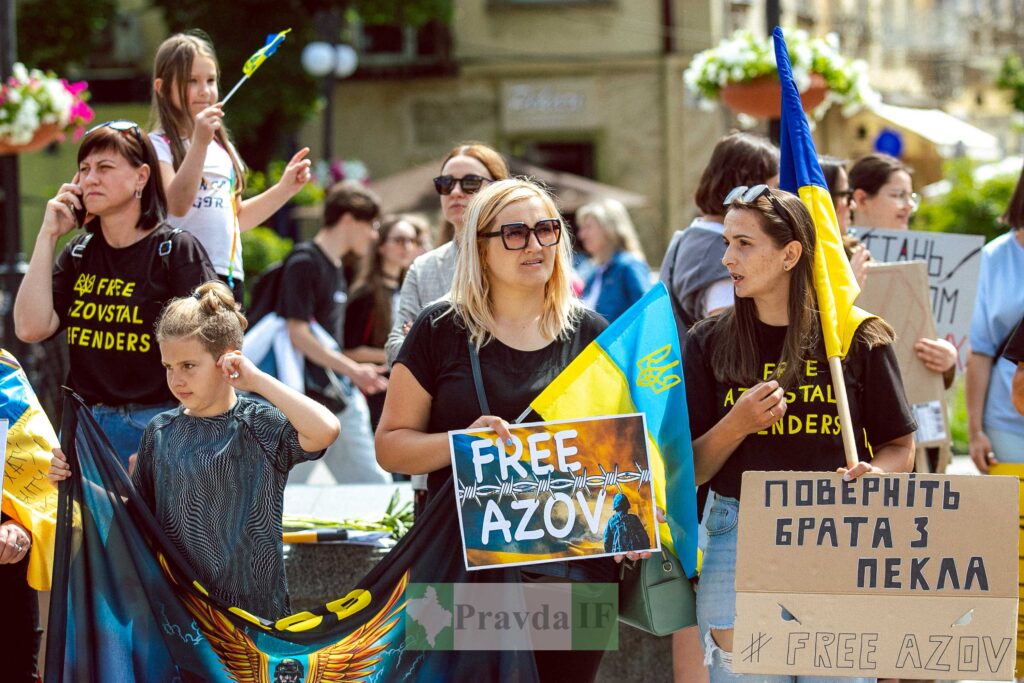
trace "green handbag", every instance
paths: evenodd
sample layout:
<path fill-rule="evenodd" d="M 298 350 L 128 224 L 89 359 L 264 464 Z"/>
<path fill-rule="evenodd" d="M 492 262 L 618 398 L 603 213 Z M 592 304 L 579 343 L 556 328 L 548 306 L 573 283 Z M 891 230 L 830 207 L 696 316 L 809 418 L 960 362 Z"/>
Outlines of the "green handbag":
<path fill-rule="evenodd" d="M 663 636 L 696 624 L 695 595 L 690 581 L 686 576 L 678 559 L 665 548 L 660 555 L 654 554 L 649 558 L 633 562 L 624 559 L 620 566 L 619 605 L 619 621 L 657 636 Z"/>

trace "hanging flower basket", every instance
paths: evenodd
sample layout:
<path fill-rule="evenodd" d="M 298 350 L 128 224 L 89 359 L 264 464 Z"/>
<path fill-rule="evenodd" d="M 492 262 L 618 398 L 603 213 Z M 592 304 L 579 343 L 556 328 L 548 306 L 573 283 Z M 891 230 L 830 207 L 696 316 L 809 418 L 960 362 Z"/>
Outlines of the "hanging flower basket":
<path fill-rule="evenodd" d="M 13 66 L 12 74 L 6 81 L 0 82 L 0 154 L 16 154 L 36 151 L 57 140 L 62 140 L 65 134 L 74 132 L 78 137 L 85 126 L 93 117 L 93 112 L 86 103 L 88 95 L 86 82 L 70 83 L 52 73 L 45 73 L 37 69 L 28 70 L 23 64 L 17 63 Z"/>
<path fill-rule="evenodd" d="M 738 114 L 759 118 L 774 118 L 780 115 L 780 96 L 774 48 L 770 37 L 762 38 L 742 29 L 712 48 L 696 54 L 684 74 L 684 82 L 688 91 L 696 96 L 699 104 L 703 109 L 714 110 L 719 101 Z M 805 30 L 795 29 L 786 32 L 789 54 L 797 87 L 800 91 L 804 109 L 819 119 L 833 102 L 842 106 L 844 115 L 848 116 L 880 99 L 878 95 L 868 84 L 866 66 L 862 60 L 850 60 L 838 52 L 838 39 L 833 33 L 823 37 L 811 37 Z"/>
<path fill-rule="evenodd" d="M 762 76 L 749 81 L 738 83 L 732 83 L 722 88 L 719 96 L 722 103 L 735 113 L 748 115 L 757 118 L 779 118 L 781 114 L 781 92 L 777 76 Z M 810 76 L 811 82 L 807 89 L 800 93 L 801 103 L 805 112 L 814 111 L 825 99 L 828 89 L 824 76 L 813 72 Z"/>
<path fill-rule="evenodd" d="M 0 155 L 5 155 L 26 153 L 41 150 L 51 143 L 57 140 L 61 135 L 61 130 L 60 125 L 55 124 L 45 124 L 36 129 L 31 140 L 26 143 L 20 144 L 11 143 L 10 138 L 0 138 Z"/>

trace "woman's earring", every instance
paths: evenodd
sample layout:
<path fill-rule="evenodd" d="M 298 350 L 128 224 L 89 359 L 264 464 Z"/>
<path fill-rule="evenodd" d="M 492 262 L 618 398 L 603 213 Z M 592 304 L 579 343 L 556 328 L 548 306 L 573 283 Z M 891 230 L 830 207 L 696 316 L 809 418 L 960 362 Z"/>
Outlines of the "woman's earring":
<path fill-rule="evenodd" d="M 138 199 L 141 199 L 143 194 L 143 190 L 142 188 L 138 188 L 135 192 L 134 196 Z"/>

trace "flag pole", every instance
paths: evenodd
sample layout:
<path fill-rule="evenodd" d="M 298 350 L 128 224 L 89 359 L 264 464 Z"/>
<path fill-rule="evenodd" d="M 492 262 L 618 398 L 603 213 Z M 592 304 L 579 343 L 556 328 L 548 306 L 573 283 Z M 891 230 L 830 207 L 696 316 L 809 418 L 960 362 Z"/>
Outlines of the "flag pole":
<path fill-rule="evenodd" d="M 845 379 L 842 369 L 842 359 L 838 356 L 832 356 L 828 359 L 837 406 L 847 468 L 852 469 L 859 461 L 853 428 L 848 397 L 846 390 Z"/>

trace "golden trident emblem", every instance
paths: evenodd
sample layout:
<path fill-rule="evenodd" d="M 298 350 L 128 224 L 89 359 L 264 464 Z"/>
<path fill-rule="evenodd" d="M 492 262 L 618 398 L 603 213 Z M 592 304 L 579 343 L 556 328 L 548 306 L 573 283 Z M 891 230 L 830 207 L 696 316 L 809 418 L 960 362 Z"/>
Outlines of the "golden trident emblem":
<path fill-rule="evenodd" d="M 637 365 L 640 370 L 636 383 L 638 387 L 649 387 L 657 394 L 662 392 L 680 383 L 683 379 L 677 374 L 672 374 L 665 376 L 666 372 L 679 364 L 678 360 L 665 364 L 658 365 L 667 358 L 671 351 L 672 345 L 668 344 L 652 352 L 638 361 Z"/>

